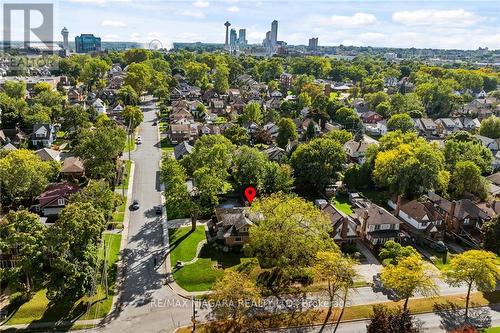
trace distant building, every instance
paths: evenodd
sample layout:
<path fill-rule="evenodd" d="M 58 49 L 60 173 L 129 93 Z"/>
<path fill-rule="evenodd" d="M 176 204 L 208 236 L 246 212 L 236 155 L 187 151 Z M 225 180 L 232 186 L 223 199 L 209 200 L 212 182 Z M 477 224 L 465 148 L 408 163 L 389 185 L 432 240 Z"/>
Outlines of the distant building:
<path fill-rule="evenodd" d="M 76 36 L 75 39 L 75 48 L 77 53 L 87 53 L 101 50 L 101 39 L 100 37 L 96 37 L 92 34 L 81 34 L 80 36 Z"/>
<path fill-rule="evenodd" d="M 309 39 L 309 44 L 308 42 L 309 49 L 314 50 L 316 50 L 318 47 L 318 38 L 316 38 L 314 37 Z"/>
<path fill-rule="evenodd" d="M 61 32 L 61 34 L 63 38 L 63 48 L 65 51 L 69 51 L 69 42 L 68 38 L 69 36 L 69 32 L 67 28 L 65 27 L 64 27 Z"/>
<path fill-rule="evenodd" d="M 274 20 L 271 25 L 271 33 L 270 38 L 271 42 L 271 46 L 274 48 L 277 44 L 278 22 L 277 20 Z"/>
<path fill-rule="evenodd" d="M 246 46 L 248 42 L 247 43 L 246 36 L 246 29 L 240 29 L 239 32 L 238 40 L 238 44 L 241 46 Z"/>
<path fill-rule="evenodd" d="M 397 54 L 393 52 L 387 52 L 384 54 L 384 58 L 387 60 L 393 60 L 397 58 Z"/>
<path fill-rule="evenodd" d="M 235 29 L 231 29 L 230 32 L 229 42 L 230 48 L 233 52 L 236 48 L 237 39 L 237 34 Z"/>

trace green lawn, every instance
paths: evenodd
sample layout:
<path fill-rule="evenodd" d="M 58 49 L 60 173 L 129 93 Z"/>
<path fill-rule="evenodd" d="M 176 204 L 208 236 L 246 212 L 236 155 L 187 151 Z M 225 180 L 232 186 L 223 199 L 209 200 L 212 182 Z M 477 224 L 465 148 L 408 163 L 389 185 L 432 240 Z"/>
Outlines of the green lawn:
<path fill-rule="evenodd" d="M 170 255 L 170 262 L 173 269 L 173 276 L 176 282 L 184 289 L 188 291 L 203 291 L 210 290 L 214 282 L 223 275 L 225 268 L 233 267 L 248 259 L 242 257 L 241 252 L 230 252 L 226 253 L 216 249 L 210 244 L 205 244 L 201 251 L 197 261 L 189 265 L 185 265 L 179 269 L 174 268 L 177 261 L 189 261 L 193 259 L 196 252 L 197 244 L 205 238 L 204 226 L 198 226 L 195 232 L 191 232 L 191 228 L 187 227 L 176 229 L 170 229 L 169 234 L 171 250 Z M 217 267 L 217 264 L 222 265 L 222 269 Z"/>
<path fill-rule="evenodd" d="M 489 328 L 482 331 L 484 333 L 500 333 L 500 327 L 491 327 L 493 328 Z"/>
<path fill-rule="evenodd" d="M 132 164 L 130 160 L 126 160 L 124 161 L 125 167 L 124 173 L 122 179 L 122 183 L 119 185 L 115 187 L 118 189 L 128 189 L 129 180 L 130 174 L 131 164 Z"/>
<path fill-rule="evenodd" d="M 347 195 L 338 195 L 332 200 L 335 207 L 337 208 L 344 213 L 348 215 L 351 215 L 353 212 L 351 208 L 351 204 L 349 203 L 349 199 Z"/>
<path fill-rule="evenodd" d="M 123 203 L 119 206 L 116 209 L 114 213 L 113 211 L 112 217 L 112 221 L 114 224 L 114 228 L 119 229 L 120 229 L 124 226 L 122 226 L 124 219 L 126 204 L 127 197 L 123 197 Z"/>
<path fill-rule="evenodd" d="M 128 153 L 130 148 L 130 151 L 134 151 L 136 148 L 136 144 L 135 140 L 134 135 L 131 135 L 126 141 L 125 150 L 124 148 L 124 153 Z"/>
<path fill-rule="evenodd" d="M 107 246 L 109 296 L 105 298 L 104 290 L 101 285 L 93 297 L 83 297 L 72 304 L 66 304 L 60 303 L 54 304 L 50 303 L 46 296 L 47 289 L 42 289 L 35 293 L 33 297 L 18 308 L 13 310 L 14 312 L 5 325 L 24 324 L 35 322 L 48 322 L 62 320 L 83 320 L 104 317 L 111 309 L 117 270 L 116 264 L 119 256 L 119 251 L 121 239 L 121 234 L 104 234 L 103 237 Z M 87 308 L 88 302 L 93 302 L 89 310 L 87 313 Z M 99 257 L 103 258 L 102 247 L 99 253 Z"/>
<path fill-rule="evenodd" d="M 162 138 L 160 142 L 161 150 L 162 148 L 163 153 L 173 153 L 174 149 L 174 146 L 171 144 L 169 139 L 167 138 Z"/>

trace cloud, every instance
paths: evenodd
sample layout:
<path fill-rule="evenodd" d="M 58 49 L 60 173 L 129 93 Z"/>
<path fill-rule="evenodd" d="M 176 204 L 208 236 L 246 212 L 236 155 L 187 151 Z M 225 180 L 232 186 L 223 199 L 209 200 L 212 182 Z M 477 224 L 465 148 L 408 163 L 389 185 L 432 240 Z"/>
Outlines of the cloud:
<path fill-rule="evenodd" d="M 103 40 L 108 41 L 119 41 L 120 39 L 120 37 L 118 35 L 114 34 L 108 34 L 103 36 Z"/>
<path fill-rule="evenodd" d="M 208 7 L 210 3 L 208 1 L 200 0 L 195 0 L 197 1 L 193 2 L 192 6 L 196 8 L 204 8 Z"/>
<path fill-rule="evenodd" d="M 351 16 L 346 16 L 334 15 L 330 17 L 329 23 L 335 25 L 347 27 L 354 27 L 367 25 L 375 23 L 377 20 L 375 16 L 371 14 L 365 13 L 356 13 Z"/>
<path fill-rule="evenodd" d="M 400 11 L 392 13 L 392 21 L 409 26 L 431 26 L 454 27 L 464 27 L 473 25 L 478 22 L 480 18 L 472 12 L 467 11 L 463 9 L 442 10 L 426 9 L 420 9 L 422 10 L 408 11 Z"/>
<path fill-rule="evenodd" d="M 125 27 L 126 25 L 125 23 L 121 21 L 109 20 L 103 20 L 101 24 L 102 26 L 113 27 Z"/>
<path fill-rule="evenodd" d="M 182 15 L 191 17 L 198 18 L 200 19 L 205 17 L 205 14 L 203 12 L 197 11 L 187 10 L 183 12 L 182 11 Z"/>
<path fill-rule="evenodd" d="M 227 8 L 228 13 L 229 12 L 236 13 L 240 11 L 239 7 L 235 6 L 231 6 Z"/>
<path fill-rule="evenodd" d="M 103 5 L 109 2 L 131 2 L 131 0 L 69 0 L 69 2 L 79 3 L 84 4 L 88 4 Z"/>

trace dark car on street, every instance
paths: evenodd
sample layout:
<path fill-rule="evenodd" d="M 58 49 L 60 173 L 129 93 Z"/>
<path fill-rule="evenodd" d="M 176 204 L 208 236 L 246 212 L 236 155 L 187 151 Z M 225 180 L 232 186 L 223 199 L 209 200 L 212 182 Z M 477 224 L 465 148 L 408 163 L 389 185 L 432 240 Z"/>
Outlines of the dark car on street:
<path fill-rule="evenodd" d="M 139 207 L 139 201 L 137 200 L 133 200 L 131 207 L 132 210 L 136 210 L 139 209 L 140 205 Z"/>

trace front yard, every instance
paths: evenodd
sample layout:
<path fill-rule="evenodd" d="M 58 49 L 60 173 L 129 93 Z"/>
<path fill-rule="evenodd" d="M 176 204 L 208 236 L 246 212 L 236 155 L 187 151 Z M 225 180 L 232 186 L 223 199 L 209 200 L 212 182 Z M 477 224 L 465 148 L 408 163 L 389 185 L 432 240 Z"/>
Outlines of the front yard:
<path fill-rule="evenodd" d="M 163 153 L 173 153 L 174 149 L 174 145 L 172 145 L 169 139 L 170 138 L 164 137 L 166 138 L 161 139 L 160 143 L 160 147 L 161 147 Z"/>
<path fill-rule="evenodd" d="M 175 268 L 177 261 L 181 261 L 185 262 L 193 260 L 195 257 L 198 244 L 205 239 L 205 233 L 204 226 L 198 226 L 196 230 L 192 232 L 190 227 L 184 227 L 176 229 L 169 229 L 170 247 L 170 262 L 175 280 L 179 286 L 188 291 L 205 291 L 210 290 L 214 282 L 224 274 L 224 269 L 234 267 L 249 258 L 243 258 L 243 254 L 238 252 L 223 252 L 215 248 L 210 244 L 205 244 L 201 250 L 197 260 L 180 268 Z M 217 268 L 219 264 L 223 268 Z"/>
<path fill-rule="evenodd" d="M 49 301 L 46 296 L 47 289 L 44 288 L 36 292 L 30 300 L 13 309 L 10 317 L 5 325 L 25 324 L 37 322 L 50 322 L 62 320 L 67 321 L 92 319 L 105 317 L 111 309 L 112 301 L 114 293 L 121 238 L 120 234 L 105 233 L 102 238 L 106 241 L 107 250 L 108 272 L 109 295 L 106 299 L 105 292 L 101 285 L 97 289 L 97 293 L 91 297 L 83 297 L 72 304 L 66 304 L 60 303 L 54 304 Z M 104 255 L 102 246 L 98 255 L 102 259 Z M 88 308 L 89 301 L 92 305 Z"/>

